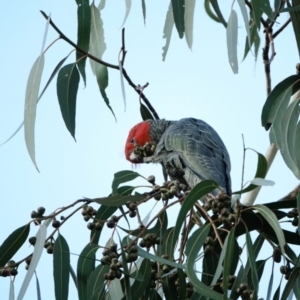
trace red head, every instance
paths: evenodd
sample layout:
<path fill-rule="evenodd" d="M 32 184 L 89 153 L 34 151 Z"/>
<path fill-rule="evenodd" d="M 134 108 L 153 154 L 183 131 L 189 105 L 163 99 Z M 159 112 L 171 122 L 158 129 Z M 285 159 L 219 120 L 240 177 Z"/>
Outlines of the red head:
<path fill-rule="evenodd" d="M 133 127 L 130 131 L 126 142 L 125 149 L 125 153 L 126 159 L 132 162 L 133 163 L 138 163 L 134 156 L 133 150 L 134 150 L 135 145 L 143 146 L 146 142 L 151 142 L 150 133 L 149 131 L 150 123 L 146 121 L 139 123 Z"/>

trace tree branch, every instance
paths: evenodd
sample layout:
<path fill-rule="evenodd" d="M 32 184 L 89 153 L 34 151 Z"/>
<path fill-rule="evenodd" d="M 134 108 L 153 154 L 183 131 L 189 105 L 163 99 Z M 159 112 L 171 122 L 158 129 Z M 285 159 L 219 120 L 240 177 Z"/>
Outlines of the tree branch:
<path fill-rule="evenodd" d="M 49 18 L 49 23 L 53 28 L 60 36 L 60 37 L 72 46 L 77 50 L 91 59 L 103 65 L 113 69 L 119 70 L 119 65 L 116 65 L 108 63 L 98 58 L 87 52 L 80 47 L 79 47 L 60 31 L 58 27 L 55 25 L 50 17 L 46 15 L 46 13 L 42 11 L 40 11 L 43 16 L 48 20 Z M 135 85 L 129 76 L 124 68 L 122 68 L 122 72 L 124 77 L 130 86 L 138 93 L 152 113 L 155 118 L 156 119 L 160 119 L 157 113 L 154 108 L 146 97 L 140 90 L 137 85 Z M 123 59 L 126 58 L 124 54 Z M 122 45 L 125 47 L 125 44 Z"/>

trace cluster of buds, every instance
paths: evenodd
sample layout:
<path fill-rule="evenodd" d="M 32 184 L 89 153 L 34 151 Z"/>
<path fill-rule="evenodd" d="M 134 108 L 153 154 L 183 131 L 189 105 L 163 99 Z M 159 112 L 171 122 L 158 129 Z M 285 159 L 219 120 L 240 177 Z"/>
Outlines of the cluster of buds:
<path fill-rule="evenodd" d="M 117 244 L 114 244 L 104 250 L 103 251 L 103 256 L 101 259 L 101 263 L 104 265 L 109 265 L 110 269 L 108 273 L 104 274 L 104 278 L 107 280 L 113 280 L 116 278 L 120 279 L 122 275 L 122 271 L 119 269 L 123 267 L 122 263 L 118 259 L 120 256 L 117 251 Z"/>
<path fill-rule="evenodd" d="M 4 277 L 11 276 L 16 276 L 18 274 L 17 267 L 15 261 L 11 260 L 10 260 L 5 267 L 0 269 L 0 276 Z"/>
<path fill-rule="evenodd" d="M 282 265 L 280 268 L 280 272 L 284 275 L 286 275 L 283 277 L 287 280 L 289 279 L 290 275 L 294 268 L 295 267 L 291 268 L 289 264 L 286 265 Z"/>
<path fill-rule="evenodd" d="M 110 229 L 114 228 L 119 219 L 117 216 L 113 215 L 112 215 L 110 219 L 106 221 L 108 222 L 106 223 L 108 228 L 112 228 Z"/>
<path fill-rule="evenodd" d="M 250 290 L 247 283 L 245 282 L 244 282 L 240 284 L 236 291 L 237 294 L 241 296 L 241 298 L 245 300 L 249 300 L 253 298 L 253 290 Z"/>
<path fill-rule="evenodd" d="M 46 250 L 48 254 L 53 254 L 54 244 L 52 240 L 50 241 L 45 242 L 44 247 Z M 28 240 L 30 244 L 34 246 L 36 242 L 36 238 L 37 237 L 33 236 L 28 239 Z M 26 260 L 27 265 L 28 265 L 30 264 L 31 258 L 32 257 L 28 258 L 28 261 Z M 27 266 L 26 270 L 29 267 Z"/>
<path fill-rule="evenodd" d="M 91 218 L 95 218 L 94 217 L 97 213 L 97 211 L 91 206 L 85 205 L 82 207 L 82 211 L 81 213 L 83 217 L 86 222 L 90 220 Z"/>
<path fill-rule="evenodd" d="M 150 248 L 156 244 L 161 244 L 161 242 L 160 238 L 156 236 L 156 234 L 151 233 L 147 233 L 139 243 L 139 245 L 140 247 L 149 249 Z"/>
<path fill-rule="evenodd" d="M 138 249 L 135 245 L 127 249 L 126 247 L 126 251 L 127 253 L 126 258 L 126 262 L 128 263 L 136 261 L 138 258 Z"/>
<path fill-rule="evenodd" d="M 224 208 L 228 210 L 231 206 L 231 199 L 228 195 L 223 192 L 220 192 L 217 196 L 211 199 L 207 199 L 206 203 L 204 205 L 204 209 L 207 211 L 212 210 L 214 214 L 220 214 Z"/>
<path fill-rule="evenodd" d="M 185 190 L 186 185 L 181 184 L 177 181 L 170 181 L 168 182 L 164 182 L 162 186 L 157 185 L 153 185 L 152 190 L 153 188 L 153 192 L 151 193 L 155 194 L 154 199 L 158 201 L 158 200 L 162 199 L 164 201 L 174 198 L 175 195 L 178 198 L 182 198 L 183 195 L 181 193 L 182 190 Z"/>
<path fill-rule="evenodd" d="M 287 217 L 289 218 L 293 218 L 292 223 L 293 226 L 298 226 L 299 220 L 299 213 L 297 208 L 293 208 L 292 210 L 287 213 Z"/>
<path fill-rule="evenodd" d="M 134 218 L 136 215 L 137 206 L 136 202 L 127 202 L 126 205 L 129 210 L 129 217 Z"/>
<path fill-rule="evenodd" d="M 45 212 L 45 208 L 43 207 L 39 207 L 35 212 L 35 210 L 31 212 L 31 218 L 36 220 L 34 220 L 34 221 L 36 225 L 41 224 L 41 221 L 43 216 Z"/>

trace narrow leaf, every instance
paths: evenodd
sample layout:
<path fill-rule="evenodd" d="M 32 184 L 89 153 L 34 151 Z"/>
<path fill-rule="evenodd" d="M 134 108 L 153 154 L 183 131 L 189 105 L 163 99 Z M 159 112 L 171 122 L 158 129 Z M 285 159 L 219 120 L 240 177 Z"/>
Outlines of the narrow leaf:
<path fill-rule="evenodd" d="M 227 38 L 227 44 L 228 56 L 229 62 L 234 74 L 238 74 L 238 68 L 237 51 L 237 47 L 238 29 L 237 31 L 238 26 L 238 22 L 237 15 L 234 9 L 232 9 L 230 15 L 226 32 Z"/>
<path fill-rule="evenodd" d="M 267 172 L 268 165 L 265 156 L 255 151 L 257 153 L 258 157 L 257 169 L 254 178 L 263 178 L 266 176 Z M 248 192 L 256 188 L 258 186 L 254 184 L 250 184 L 249 186 L 239 191 L 232 193 L 235 194 L 240 194 Z M 246 205 L 245 203 L 244 205 Z"/>
<path fill-rule="evenodd" d="M 291 291 L 292 291 L 293 287 L 297 280 L 299 276 L 300 268 L 299 266 L 298 266 L 294 268 L 289 276 L 289 277 L 288 281 L 285 286 L 280 299 L 283 300 L 288 299 Z"/>
<path fill-rule="evenodd" d="M 101 11 L 103 9 L 104 9 L 106 2 L 106 0 L 101 0 L 98 6 L 98 10 Z"/>
<path fill-rule="evenodd" d="M 122 94 L 124 105 L 124 111 L 126 111 L 126 99 L 125 88 L 124 84 L 123 71 L 122 61 L 120 59 L 119 61 L 119 68 L 120 78 L 121 88 Z"/>
<path fill-rule="evenodd" d="M 77 6 L 78 4 L 77 13 L 78 22 L 77 37 L 77 46 L 87 52 L 89 51 L 89 44 L 91 24 L 91 10 L 89 4 L 89 0 L 76 0 Z M 86 84 L 86 77 L 85 70 L 86 58 L 84 54 L 78 50 L 76 50 L 76 58 L 78 66 L 78 68 L 82 76 L 84 83 L 85 86 Z"/>
<path fill-rule="evenodd" d="M 27 239 L 30 229 L 30 225 L 28 224 L 26 225 L 21 227 L 12 232 L 4 241 L 0 247 L 0 267 L 4 267 L 8 262 L 17 252 L 21 247 Z"/>
<path fill-rule="evenodd" d="M 143 15 L 144 25 L 146 24 L 146 7 L 145 0 L 141 0 L 142 7 L 142 11 Z"/>
<path fill-rule="evenodd" d="M 259 30 L 260 28 L 260 21 L 262 14 L 261 0 L 251 0 L 252 8 L 253 8 L 254 20 L 256 25 Z"/>
<path fill-rule="evenodd" d="M 56 300 L 63 300 L 68 298 L 69 282 L 70 255 L 70 251 L 67 242 L 63 236 L 59 234 L 56 240 L 54 245 L 53 260 L 53 274 L 54 280 L 55 294 Z"/>
<path fill-rule="evenodd" d="M 184 16 L 185 14 L 185 1 L 183 0 L 171 0 L 172 5 L 173 15 L 175 23 L 176 28 L 178 32 L 180 38 L 184 38 L 183 37 L 185 30 Z"/>
<path fill-rule="evenodd" d="M 210 287 L 201 282 L 198 278 L 194 270 L 194 267 L 196 259 L 200 250 L 203 246 L 206 238 L 209 233 L 211 226 L 209 223 L 196 230 L 188 240 L 185 251 L 186 257 L 187 257 L 186 270 L 187 275 L 190 281 L 193 285 L 195 291 L 201 295 L 211 299 L 219 300 L 224 299 L 222 295 L 210 289 Z"/>
<path fill-rule="evenodd" d="M 204 7 L 207 14 L 211 19 L 219 23 L 221 23 L 221 20 L 216 16 L 218 15 L 215 15 L 211 8 L 210 3 L 212 2 L 209 0 L 205 0 L 204 3 Z M 224 26 L 227 27 L 227 26 L 228 25 Z"/>
<path fill-rule="evenodd" d="M 284 235 L 281 227 L 276 217 L 276 216 L 270 209 L 263 205 L 258 204 L 254 206 L 254 209 L 258 211 L 265 219 L 270 225 L 273 228 L 278 240 L 282 254 L 283 256 L 285 252 L 285 248 L 284 248 L 286 243 Z"/>
<path fill-rule="evenodd" d="M 250 235 L 248 231 L 246 231 L 246 242 L 248 258 L 250 266 L 251 274 L 251 282 L 253 286 L 254 291 L 254 295 L 257 295 L 258 292 L 259 282 L 257 270 L 257 266 L 255 260 L 255 255 L 253 249 L 253 247 Z"/>
<path fill-rule="evenodd" d="M 165 61 L 167 53 L 169 48 L 172 32 L 174 24 L 174 20 L 172 7 L 172 3 L 170 1 L 170 4 L 167 13 L 163 31 L 163 38 L 167 40 L 166 41 L 164 48 L 163 46 L 162 60 Z"/>
<path fill-rule="evenodd" d="M 254 178 L 251 182 L 251 183 L 256 185 L 259 186 L 271 186 L 275 185 L 275 182 L 271 180 L 267 180 L 262 178 Z"/>
<path fill-rule="evenodd" d="M 92 300 L 99 300 L 101 295 L 102 295 L 104 290 L 105 284 L 104 274 L 109 272 L 109 267 L 110 266 L 101 264 L 96 267 L 94 271 L 92 271 L 88 279 L 87 288 L 87 299 Z"/>
<path fill-rule="evenodd" d="M 196 0 L 185 0 L 185 10 L 184 14 L 185 32 L 185 37 L 189 48 L 192 49 L 193 41 L 193 31 L 194 13 Z"/>
<path fill-rule="evenodd" d="M 21 300 L 23 299 L 28 287 L 34 273 L 42 254 L 44 249 L 44 245 L 47 232 L 47 227 L 43 224 L 41 224 L 36 236 L 36 241 L 32 257 L 31 262 L 28 269 L 22 284 L 18 295 L 17 300 Z"/>
<path fill-rule="evenodd" d="M 241 0 L 237 0 L 238 3 L 241 11 L 244 22 L 245 27 L 247 35 L 249 46 L 250 48 L 251 46 L 251 35 L 249 26 L 249 22 L 248 13 L 246 7 L 245 1 Z"/>
<path fill-rule="evenodd" d="M 27 83 L 25 99 L 24 120 L 25 143 L 30 157 L 33 163 L 38 170 L 35 157 L 35 132 L 36 106 L 37 106 L 39 89 L 43 70 L 44 66 L 44 54 L 41 54 L 36 60 L 33 65 L 30 72 Z"/>
<path fill-rule="evenodd" d="M 224 26 L 226 29 L 228 25 L 229 24 L 227 24 L 219 7 L 218 0 L 210 0 L 210 4 L 211 4 L 217 16 L 220 21 Z"/>
<path fill-rule="evenodd" d="M 171 245 L 172 249 L 174 249 L 177 240 L 183 223 L 185 220 L 187 214 L 196 202 L 208 193 L 212 191 L 216 188 L 218 188 L 218 186 L 214 181 L 210 180 L 206 180 L 199 182 L 191 191 L 186 198 L 183 203 L 176 221 L 175 229 L 174 230 L 173 239 Z"/>
<path fill-rule="evenodd" d="M 153 115 L 151 113 L 146 106 L 142 103 L 140 103 L 140 111 L 142 119 L 145 121 L 145 120 L 154 119 Z"/>
<path fill-rule="evenodd" d="M 123 27 L 126 21 L 130 11 L 131 7 L 131 0 L 125 0 L 126 9 L 124 18 L 123 22 L 121 26 L 121 28 Z"/>
<path fill-rule="evenodd" d="M 87 300 L 87 289 L 88 279 L 91 273 L 94 271 L 95 267 L 95 254 L 99 247 L 98 245 L 90 244 L 88 244 L 82 251 L 80 254 L 77 265 L 77 274 L 78 290 L 78 294 L 79 300 Z"/>
<path fill-rule="evenodd" d="M 114 174 L 114 178 L 112 184 L 112 192 L 114 195 L 117 191 L 117 187 L 118 188 L 120 184 L 133 180 L 138 177 L 142 177 L 139 173 L 131 171 L 127 171 L 127 170 L 125 171 L 120 171 Z"/>
<path fill-rule="evenodd" d="M 57 79 L 57 94 L 58 98 L 63 119 L 67 128 L 74 139 L 75 139 L 75 129 L 76 107 L 76 101 L 80 77 L 75 63 L 67 65 L 60 69 Z"/>

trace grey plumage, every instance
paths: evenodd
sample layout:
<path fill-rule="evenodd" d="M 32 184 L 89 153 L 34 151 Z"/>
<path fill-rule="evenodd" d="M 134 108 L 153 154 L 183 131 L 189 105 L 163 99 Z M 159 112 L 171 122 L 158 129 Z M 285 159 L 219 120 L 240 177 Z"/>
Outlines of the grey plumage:
<path fill-rule="evenodd" d="M 231 165 L 229 155 L 223 142 L 215 130 L 204 121 L 192 118 L 187 118 L 177 121 L 155 120 L 148 120 L 150 123 L 150 136 L 153 142 L 157 143 L 156 149 L 153 156 L 145 158 L 145 162 L 153 162 L 162 163 L 169 176 L 174 180 L 176 179 L 182 182 L 186 182 L 192 189 L 199 181 L 206 179 L 214 180 L 228 195 L 231 195 L 231 182 L 230 173 Z M 218 193 L 215 190 L 214 194 Z"/>

